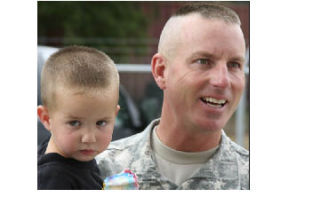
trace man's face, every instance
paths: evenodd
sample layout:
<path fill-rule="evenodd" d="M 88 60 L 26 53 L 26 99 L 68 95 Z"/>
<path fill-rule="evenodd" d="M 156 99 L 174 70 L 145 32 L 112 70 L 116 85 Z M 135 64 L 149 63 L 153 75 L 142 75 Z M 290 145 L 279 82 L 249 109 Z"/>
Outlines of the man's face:
<path fill-rule="evenodd" d="M 118 111 L 116 93 L 109 90 L 101 92 L 84 93 L 82 92 L 78 93 L 77 90 L 61 89 L 56 94 L 56 108 L 50 114 L 50 130 L 52 134 L 52 139 L 55 146 L 55 151 L 64 157 L 71 158 L 81 161 L 88 161 L 93 159 L 98 154 L 105 150 L 111 141 L 114 127 L 115 118 Z"/>
<path fill-rule="evenodd" d="M 220 131 L 225 125 L 235 110 L 240 99 L 244 86 L 245 79 L 243 70 L 245 53 L 245 44 L 242 32 L 238 25 L 228 24 L 222 21 L 218 20 L 205 19 L 198 15 L 191 15 L 184 24 L 174 52 L 173 57 L 167 59 L 167 65 L 165 73 L 164 103 L 169 111 L 171 111 L 170 116 L 174 116 L 180 120 L 180 124 L 188 127 L 193 130 Z"/>

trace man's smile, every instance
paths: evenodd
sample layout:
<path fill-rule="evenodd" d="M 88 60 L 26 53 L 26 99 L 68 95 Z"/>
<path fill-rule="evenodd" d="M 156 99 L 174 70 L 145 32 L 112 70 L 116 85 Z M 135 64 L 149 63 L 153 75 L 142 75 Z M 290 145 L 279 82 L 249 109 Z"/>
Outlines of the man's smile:
<path fill-rule="evenodd" d="M 227 102 L 227 100 L 223 99 L 216 99 L 212 97 L 206 96 L 207 97 L 202 97 L 200 98 L 202 102 L 210 106 L 218 108 L 222 108 Z"/>

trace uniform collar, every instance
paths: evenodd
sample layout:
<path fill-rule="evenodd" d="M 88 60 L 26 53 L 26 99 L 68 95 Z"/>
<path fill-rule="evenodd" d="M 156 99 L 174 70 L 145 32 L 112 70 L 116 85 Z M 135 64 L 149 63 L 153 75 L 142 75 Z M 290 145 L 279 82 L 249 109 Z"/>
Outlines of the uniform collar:
<path fill-rule="evenodd" d="M 208 188 L 220 189 L 227 188 L 230 186 L 235 186 L 240 185 L 239 178 L 239 170 L 236 156 L 233 151 L 231 145 L 231 140 L 226 135 L 224 131 L 222 130 L 220 146 L 209 161 L 192 177 L 179 186 L 183 188 L 183 184 L 189 184 L 196 179 L 202 179 L 213 180 L 206 183 L 211 184 L 215 185 Z M 136 166 L 132 165 L 136 173 L 145 180 L 154 180 L 159 179 L 167 182 L 166 178 L 160 175 L 157 169 L 157 165 L 154 154 L 152 150 L 152 132 L 155 126 L 159 125 L 160 119 L 155 119 L 157 120 L 152 121 L 148 126 L 142 133 L 146 137 L 141 137 L 143 141 L 139 141 L 144 145 L 140 146 L 140 155 L 137 159 L 143 158 L 143 166 L 139 165 Z M 172 187 L 176 185 L 172 183 Z"/>

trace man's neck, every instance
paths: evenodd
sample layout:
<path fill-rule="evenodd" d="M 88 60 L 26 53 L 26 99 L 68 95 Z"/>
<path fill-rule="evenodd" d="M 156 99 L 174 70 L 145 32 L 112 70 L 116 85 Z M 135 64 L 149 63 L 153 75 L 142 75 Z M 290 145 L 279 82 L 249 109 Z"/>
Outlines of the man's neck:
<path fill-rule="evenodd" d="M 194 128 L 190 128 L 183 126 L 176 122 L 172 122 L 172 119 L 169 123 L 165 121 L 167 120 L 160 118 L 160 124 L 157 126 L 156 131 L 159 138 L 164 144 L 171 148 L 179 151 L 190 152 L 199 152 L 208 150 L 213 148 L 219 145 L 220 140 L 221 136 L 221 130 L 215 132 L 213 131 L 201 131 Z"/>

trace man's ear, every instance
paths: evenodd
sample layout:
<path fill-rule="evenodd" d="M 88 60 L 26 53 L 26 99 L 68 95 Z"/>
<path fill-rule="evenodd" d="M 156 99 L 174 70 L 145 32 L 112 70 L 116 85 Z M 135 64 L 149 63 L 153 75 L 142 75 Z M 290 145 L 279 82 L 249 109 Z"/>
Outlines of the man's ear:
<path fill-rule="evenodd" d="M 50 119 L 47 107 L 43 106 L 44 105 L 39 105 L 37 108 L 37 113 L 39 118 L 41 122 L 48 131 L 50 131 L 50 123 L 49 119 Z"/>
<path fill-rule="evenodd" d="M 155 81 L 160 88 L 160 89 L 164 90 L 166 88 L 165 73 L 166 68 L 165 59 L 161 54 L 157 53 L 152 57 L 151 65 L 152 73 L 155 80 Z"/>

